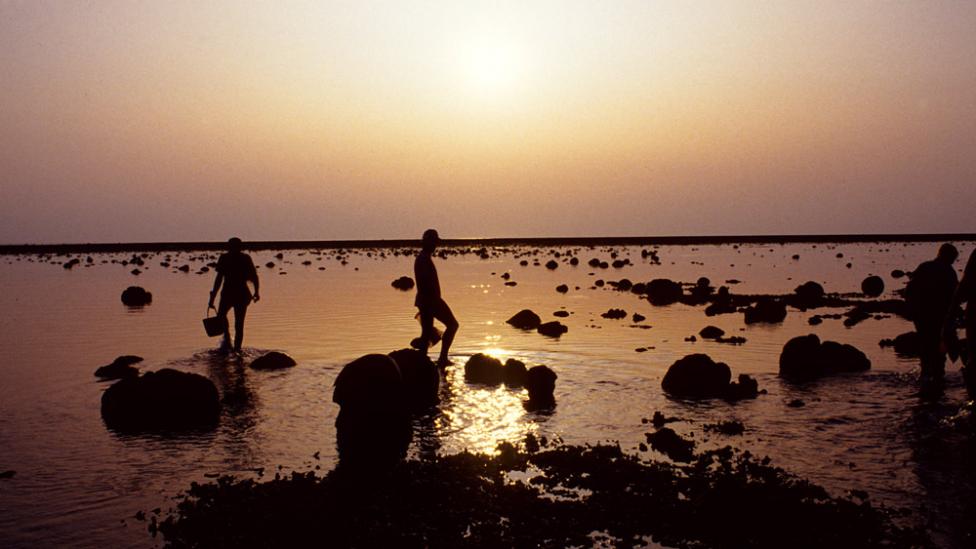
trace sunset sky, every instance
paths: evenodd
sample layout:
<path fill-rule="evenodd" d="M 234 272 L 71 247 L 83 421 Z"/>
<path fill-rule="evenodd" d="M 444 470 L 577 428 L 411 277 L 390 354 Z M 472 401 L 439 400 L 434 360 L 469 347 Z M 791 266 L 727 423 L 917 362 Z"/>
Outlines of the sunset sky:
<path fill-rule="evenodd" d="M 219 240 L 234 234 L 250 240 L 412 238 L 434 226 L 446 237 L 976 232 L 976 2 L 750 1 L 474 2 L 22 1 L 0 0 L 0 243 Z"/>

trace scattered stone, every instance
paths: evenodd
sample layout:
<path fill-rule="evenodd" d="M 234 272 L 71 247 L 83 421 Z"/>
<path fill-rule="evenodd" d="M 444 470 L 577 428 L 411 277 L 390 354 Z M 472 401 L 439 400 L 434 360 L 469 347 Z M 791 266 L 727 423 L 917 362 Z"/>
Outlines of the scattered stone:
<path fill-rule="evenodd" d="M 722 421 L 712 424 L 706 424 L 703 426 L 705 431 L 711 431 L 726 435 L 735 436 L 744 434 L 745 428 L 742 422 L 735 420 L 728 420 L 726 421 Z"/>
<path fill-rule="evenodd" d="M 667 456 L 671 459 L 678 462 L 687 462 L 693 460 L 695 444 L 694 441 L 684 439 L 673 430 L 667 427 L 662 427 L 657 432 L 645 434 L 647 441 L 653 449 Z"/>
<path fill-rule="evenodd" d="M 866 296 L 871 297 L 878 297 L 884 292 L 885 286 L 883 279 L 875 275 L 865 277 L 861 284 L 862 293 Z"/>
<path fill-rule="evenodd" d="M 725 331 L 715 326 L 709 325 L 702 329 L 698 334 L 704 339 L 717 339 L 721 337 L 725 334 Z"/>
<path fill-rule="evenodd" d="M 801 399 L 793 399 L 786 405 L 789 407 L 796 408 L 803 407 L 805 406 L 805 402 Z"/>
<path fill-rule="evenodd" d="M 795 299 L 795 303 L 805 308 L 817 305 L 823 299 L 825 292 L 822 285 L 813 281 L 809 281 L 797 287 L 794 291 Z"/>
<path fill-rule="evenodd" d="M 130 286 L 123 291 L 121 295 L 121 300 L 124 305 L 131 307 L 137 307 L 144 306 L 152 302 L 152 294 L 141 287 L 137 286 Z"/>
<path fill-rule="evenodd" d="M 890 274 L 892 278 L 898 279 L 903 277 L 906 276 L 906 272 L 900 269 L 893 269 Z"/>
<path fill-rule="evenodd" d="M 862 307 L 856 306 L 844 314 L 844 326 L 849 328 L 855 326 L 861 322 L 868 319 L 872 316 L 869 312 Z"/>
<path fill-rule="evenodd" d="M 137 377 L 139 373 L 138 369 L 131 365 L 143 361 L 143 358 L 135 355 L 124 355 L 116 358 L 111 364 L 99 367 L 95 372 L 94 375 L 105 380 L 121 379 L 128 377 Z"/>
<path fill-rule="evenodd" d="M 632 321 L 635 323 L 638 323 L 643 321 L 647 319 L 646 318 L 645 316 L 638 313 L 634 313 L 632 317 Z"/>
<path fill-rule="evenodd" d="M 785 378 L 793 380 L 808 380 L 835 373 L 864 371 L 870 369 L 871 365 L 870 361 L 863 352 L 852 346 L 831 341 L 822 342 L 814 333 L 809 335 L 795 337 L 786 343 L 780 355 L 780 375 Z"/>
<path fill-rule="evenodd" d="M 541 321 L 540 317 L 532 311 L 527 309 L 524 309 L 516 314 L 506 321 L 509 324 L 519 329 L 526 330 L 531 330 L 539 328 Z"/>
<path fill-rule="evenodd" d="M 296 361 L 286 354 L 276 351 L 271 351 L 259 357 L 250 363 L 250 368 L 257 370 L 275 370 L 293 367 L 296 365 Z"/>
<path fill-rule="evenodd" d="M 714 341 L 718 343 L 723 343 L 735 345 L 741 345 L 747 342 L 746 338 L 739 336 L 732 336 L 728 337 L 717 337 Z"/>
<path fill-rule="evenodd" d="M 561 310 L 553 312 L 553 316 L 555 316 L 561 318 L 565 318 L 570 316 L 570 315 L 569 311 Z"/>
<path fill-rule="evenodd" d="M 409 291 L 415 287 L 415 283 L 413 279 L 407 276 L 402 276 L 391 282 L 391 286 L 398 290 L 405 291 Z"/>
<path fill-rule="evenodd" d="M 568 327 L 557 321 L 551 321 L 539 325 L 537 329 L 538 332 L 543 335 L 557 338 L 568 331 Z"/>
<path fill-rule="evenodd" d="M 201 375 L 169 369 L 163 369 L 140 376 L 124 378 L 112 385 L 101 396 L 101 414 L 107 426 L 111 429 L 123 432 L 154 431 L 166 431 L 214 427 L 219 420 L 220 410 L 219 394 L 213 382 Z"/>
<path fill-rule="evenodd" d="M 685 342 L 693 342 L 691 343 L 697 342 L 698 338 L 694 335 L 692 335 L 685 338 L 684 339 Z"/>
<path fill-rule="evenodd" d="M 563 293 L 564 294 L 568 292 L 569 290 L 568 286 L 566 284 L 562 284 L 556 287 L 556 291 L 559 293 Z"/>
<path fill-rule="evenodd" d="M 545 265 L 546 268 L 550 270 L 554 270 L 558 267 L 558 263 L 554 260 L 549 260 Z"/>
<path fill-rule="evenodd" d="M 503 365 L 499 359 L 482 353 L 477 353 L 469 358 L 464 367 L 465 376 L 465 380 L 470 383 L 477 383 L 489 385 L 496 385 L 501 384 L 504 380 L 504 372 Z"/>
<path fill-rule="evenodd" d="M 0 472 L 0 479 L 12 479 L 16 475 L 16 471 L 12 470 L 5 470 L 7 471 Z"/>
<path fill-rule="evenodd" d="M 680 284 L 669 279 L 654 279 L 646 284 L 646 288 L 648 299 L 651 304 L 658 306 L 666 306 L 677 302 L 682 298 L 683 290 Z"/>
<path fill-rule="evenodd" d="M 627 316 L 627 312 L 622 309 L 611 308 L 606 312 L 601 314 L 601 318 L 612 319 L 622 319 Z"/>
<path fill-rule="evenodd" d="M 513 281 L 508 281 L 504 283 L 505 286 L 512 287 L 517 286 L 517 282 Z"/>
<path fill-rule="evenodd" d="M 773 300 L 759 300 L 754 306 L 748 307 L 745 311 L 745 324 L 762 323 L 778 323 L 783 322 L 787 314 L 786 305 L 781 302 Z"/>

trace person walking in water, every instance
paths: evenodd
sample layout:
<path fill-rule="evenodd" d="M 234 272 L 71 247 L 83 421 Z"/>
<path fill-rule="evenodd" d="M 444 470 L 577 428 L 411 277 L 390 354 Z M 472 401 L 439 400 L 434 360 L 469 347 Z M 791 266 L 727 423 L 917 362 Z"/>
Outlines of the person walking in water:
<path fill-rule="evenodd" d="M 443 366 L 450 364 L 449 351 L 459 326 L 458 322 L 450 308 L 442 298 L 437 271 L 432 260 L 432 255 L 440 240 L 437 231 L 429 228 L 422 236 L 422 248 L 415 261 L 414 269 L 417 286 L 417 293 L 415 304 L 418 308 L 422 330 L 421 337 L 421 346 L 424 351 L 430 346 L 431 342 L 436 341 L 436 336 L 433 322 L 435 318 L 445 325 L 438 365 Z"/>
<path fill-rule="evenodd" d="M 966 353 L 963 364 L 963 372 L 970 398 L 976 398 L 976 354 L 976 249 L 971 254 L 963 272 L 963 276 L 950 303 L 947 317 L 945 322 L 946 344 L 951 346 L 956 340 L 955 312 L 962 303 L 967 303 L 964 322 L 966 339 Z"/>
<path fill-rule="evenodd" d="M 935 259 L 921 263 L 911 275 L 911 279 L 906 288 L 905 295 L 910 315 L 918 335 L 919 351 L 923 381 L 940 381 L 944 375 L 946 353 L 942 343 L 943 326 L 956 290 L 957 278 L 953 265 L 958 256 L 958 251 L 952 244 L 946 243 L 941 246 Z"/>
<path fill-rule="evenodd" d="M 222 348 L 230 349 L 230 330 L 226 320 L 229 310 L 233 307 L 235 324 L 234 351 L 240 352 L 243 340 L 245 314 L 251 301 L 257 302 L 260 298 L 259 291 L 259 279 L 251 257 L 242 252 L 242 241 L 236 237 L 228 239 L 227 252 L 221 255 L 216 266 L 216 276 L 209 300 L 209 308 L 214 308 L 214 301 L 220 289 L 220 301 L 216 316 L 226 319 Z M 252 295 L 248 282 L 253 284 L 254 291 Z"/>

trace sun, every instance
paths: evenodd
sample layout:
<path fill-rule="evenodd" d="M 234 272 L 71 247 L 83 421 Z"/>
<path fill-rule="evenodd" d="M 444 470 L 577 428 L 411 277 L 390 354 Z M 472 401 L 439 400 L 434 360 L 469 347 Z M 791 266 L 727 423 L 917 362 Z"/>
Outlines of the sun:
<path fill-rule="evenodd" d="M 469 85 L 477 95 L 494 96 L 514 90 L 519 84 L 523 77 L 524 61 L 515 44 L 499 41 L 497 42 L 479 44 L 470 48 L 463 61 Z"/>

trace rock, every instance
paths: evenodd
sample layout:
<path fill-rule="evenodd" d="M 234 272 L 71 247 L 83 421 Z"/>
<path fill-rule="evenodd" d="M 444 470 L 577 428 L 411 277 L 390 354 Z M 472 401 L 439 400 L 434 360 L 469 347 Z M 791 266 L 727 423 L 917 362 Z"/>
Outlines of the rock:
<path fill-rule="evenodd" d="M 633 287 L 633 283 L 628 279 L 624 278 L 619 281 L 610 283 L 616 290 L 624 292 L 631 291 Z"/>
<path fill-rule="evenodd" d="M 662 381 L 662 388 L 672 396 L 688 398 L 717 398 L 726 395 L 731 378 L 731 370 L 726 364 L 714 362 L 710 357 L 704 354 L 692 354 L 680 359 L 671 365 Z"/>
<path fill-rule="evenodd" d="M 760 300 L 754 306 L 748 307 L 745 311 L 745 324 L 761 323 L 779 323 L 783 321 L 787 314 L 786 306 L 781 302 L 773 300 Z"/>
<path fill-rule="evenodd" d="M 576 257 L 572 257 L 570 260 L 570 265 L 574 266 L 578 266 L 580 262 L 580 260 Z"/>
<path fill-rule="evenodd" d="M 825 292 L 823 287 L 819 283 L 812 281 L 808 281 L 794 289 L 795 301 L 805 307 L 815 305 L 823 299 Z"/>
<path fill-rule="evenodd" d="M 919 357 L 920 345 L 917 332 L 912 331 L 901 334 L 892 339 L 883 339 L 879 344 L 883 347 L 894 347 L 894 351 L 898 354 L 907 357 Z"/>
<path fill-rule="evenodd" d="M 127 306 L 136 307 L 147 305 L 152 302 L 152 294 L 141 287 L 135 286 L 130 286 L 123 291 L 121 295 L 121 302 Z"/>
<path fill-rule="evenodd" d="M 900 269 L 893 269 L 890 274 L 892 278 L 898 279 L 903 277 L 906 275 L 905 271 L 904 271 Z"/>
<path fill-rule="evenodd" d="M 835 373 L 863 371 L 870 369 L 871 363 L 864 353 L 852 346 L 831 341 L 822 342 L 814 333 L 804 336 L 798 336 L 788 341 L 784 346 L 779 359 L 780 369 L 780 375 L 785 378 L 793 380 L 808 380 Z"/>
<path fill-rule="evenodd" d="M 683 294 L 683 290 L 680 284 L 668 279 L 654 279 L 646 284 L 646 288 L 648 299 L 653 305 L 662 306 L 669 305 L 678 302 L 681 298 Z"/>
<path fill-rule="evenodd" d="M 391 282 L 391 286 L 398 290 L 405 291 L 409 291 L 415 287 L 415 283 L 413 279 L 407 276 L 402 276 Z"/>
<path fill-rule="evenodd" d="M 557 338 L 568 331 L 568 327 L 557 321 L 552 321 L 538 325 L 537 331 L 541 334 L 550 337 L 555 337 Z"/>
<path fill-rule="evenodd" d="M 257 370 L 275 370 L 293 367 L 296 365 L 296 361 L 289 356 L 283 353 L 275 351 L 271 351 L 259 357 L 250 363 L 250 368 Z"/>
<path fill-rule="evenodd" d="M 569 312 L 564 310 L 561 310 L 553 312 L 553 316 L 561 318 L 565 318 L 570 316 Z"/>
<path fill-rule="evenodd" d="M 14 478 L 15 474 L 16 476 L 16 471 L 12 470 L 5 470 L 7 471 L 0 472 L 0 479 L 9 479 Z"/>
<path fill-rule="evenodd" d="M 696 337 L 698 336 L 692 335 L 687 337 L 683 340 L 686 342 L 693 342 L 691 343 L 697 342 L 698 338 Z"/>
<path fill-rule="evenodd" d="M 862 293 L 866 296 L 871 297 L 878 297 L 884 292 L 885 286 L 883 279 L 875 275 L 865 277 L 861 284 Z"/>
<path fill-rule="evenodd" d="M 698 334 L 704 339 L 716 339 L 721 337 L 725 334 L 724 330 L 714 326 L 710 325 L 702 329 Z"/>
<path fill-rule="evenodd" d="M 409 407 L 402 376 L 398 364 L 387 355 L 369 354 L 355 360 L 343 367 L 335 381 L 332 400 L 341 406 L 336 420 L 337 444 L 341 465 L 376 464 L 385 465 L 395 463 L 404 456 L 412 436 Z"/>
<path fill-rule="evenodd" d="M 555 404 L 554 393 L 555 382 L 558 376 L 554 371 L 546 366 L 541 365 L 530 368 L 527 373 L 525 385 L 528 390 L 529 399 L 529 403 L 533 408 L 551 407 Z"/>
<path fill-rule="evenodd" d="M 541 323 L 541 318 L 531 310 L 525 309 L 516 314 L 506 321 L 509 324 L 519 329 L 526 330 L 530 330 L 537 329 Z"/>
<path fill-rule="evenodd" d="M 684 439 L 673 430 L 667 427 L 662 427 L 657 432 L 645 434 L 647 441 L 653 449 L 667 456 L 674 461 L 687 462 L 693 460 L 695 444 L 694 441 Z"/>
<path fill-rule="evenodd" d="M 805 406 L 805 402 L 801 399 L 794 399 L 787 403 L 787 407 L 797 408 Z"/>
<path fill-rule="evenodd" d="M 504 381 L 504 372 L 502 362 L 496 358 L 481 353 L 477 353 L 468 359 L 464 368 L 465 376 L 465 380 L 470 383 L 478 383 L 490 385 L 498 385 Z"/>
<path fill-rule="evenodd" d="M 440 373 L 439 369 L 426 353 L 415 349 L 401 349 L 387 354 L 397 365 L 403 381 L 407 404 L 413 411 L 425 410 L 439 403 Z"/>
<path fill-rule="evenodd" d="M 703 426 L 706 431 L 712 431 L 731 436 L 741 435 L 744 433 L 745 429 L 744 425 L 739 421 L 735 420 L 730 420 L 726 421 L 722 421 L 714 424 L 707 424 Z"/>
<path fill-rule="evenodd" d="M 625 310 L 612 308 L 606 312 L 601 315 L 602 318 L 611 319 L 622 319 L 626 317 L 627 313 Z"/>
<path fill-rule="evenodd" d="M 101 400 L 101 414 L 108 428 L 123 432 L 156 431 L 174 431 L 215 426 L 219 419 L 221 405 L 216 387 L 209 379 L 200 375 L 169 369 L 162 369 L 141 376 L 124 378 L 111 386 L 103 393 Z"/>
<path fill-rule="evenodd" d="M 597 258 L 591 258 L 588 262 L 589 267 L 598 268 L 601 264 L 601 260 Z"/>
<path fill-rule="evenodd" d="M 845 327 L 852 327 L 871 317 L 871 314 L 863 308 L 859 306 L 855 306 L 855 307 L 843 314 L 845 318 L 843 323 Z"/>
<path fill-rule="evenodd" d="M 138 369 L 131 365 L 143 361 L 142 357 L 131 355 L 124 355 L 116 358 L 111 364 L 99 367 L 95 372 L 94 375 L 105 380 L 119 379 L 129 377 L 136 377 L 139 373 Z"/>
<path fill-rule="evenodd" d="M 568 286 L 564 284 L 562 284 L 556 287 L 556 291 L 560 293 L 567 293 L 569 290 Z"/>
<path fill-rule="evenodd" d="M 558 263 L 554 260 L 549 260 L 545 265 L 546 268 L 550 270 L 554 270 L 558 267 Z"/>
<path fill-rule="evenodd" d="M 758 382 L 753 378 L 746 374 L 739 374 L 737 382 L 731 382 L 725 396 L 726 400 L 737 400 L 757 398 L 759 393 Z"/>
<path fill-rule="evenodd" d="M 638 313 L 634 313 L 632 317 L 632 321 L 635 323 L 639 323 L 647 319 L 646 318 L 645 316 Z"/>
<path fill-rule="evenodd" d="M 527 369 L 524 363 L 512 358 L 508 358 L 503 366 L 503 381 L 506 386 L 513 388 L 523 387 L 527 381 Z"/>

